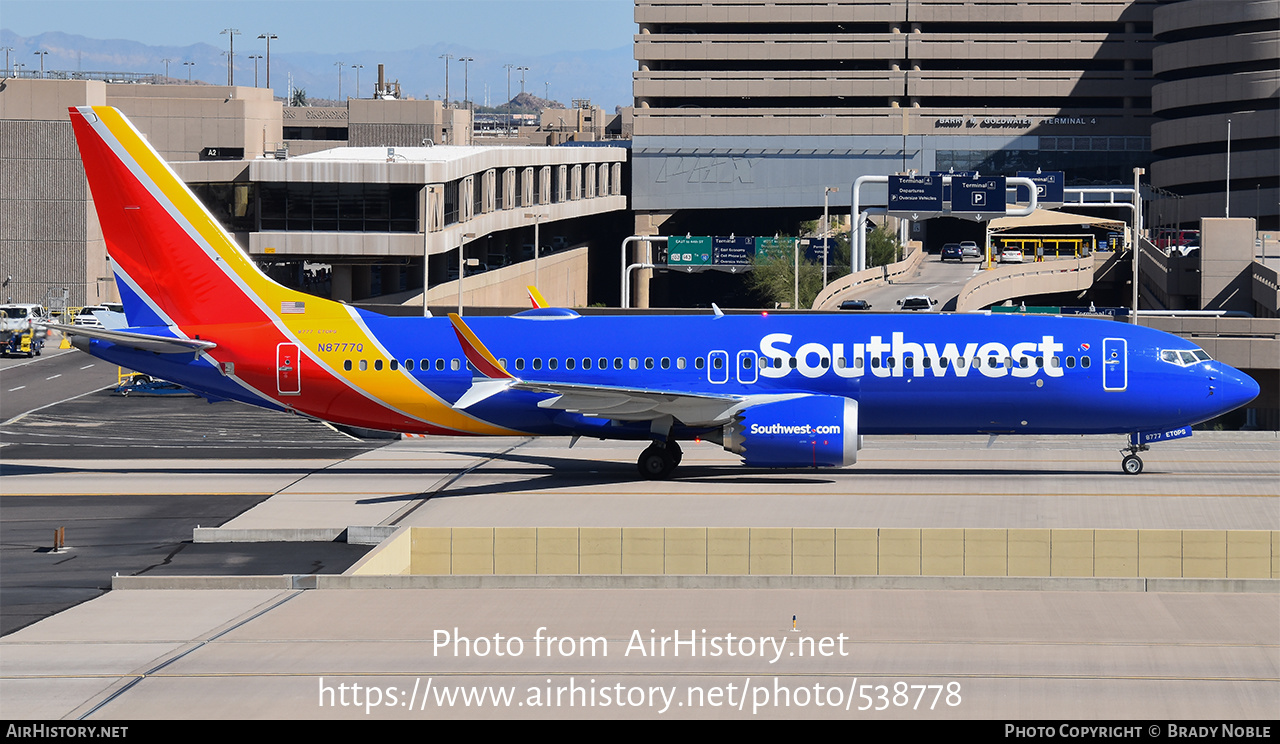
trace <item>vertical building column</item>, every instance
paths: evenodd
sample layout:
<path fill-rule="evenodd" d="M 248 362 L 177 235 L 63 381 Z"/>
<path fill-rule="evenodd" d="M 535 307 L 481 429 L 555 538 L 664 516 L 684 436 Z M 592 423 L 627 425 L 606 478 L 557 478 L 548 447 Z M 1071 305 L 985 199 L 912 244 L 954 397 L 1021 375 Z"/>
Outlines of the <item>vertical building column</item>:
<path fill-rule="evenodd" d="M 371 267 L 364 265 L 351 266 L 351 291 L 353 295 L 352 300 L 360 300 L 368 298 L 371 293 Z"/>
<path fill-rule="evenodd" d="M 338 301 L 352 301 L 352 266 L 344 264 L 334 264 L 331 268 L 331 298 Z"/>
<path fill-rule="evenodd" d="M 654 272 L 650 269 L 638 269 L 632 272 L 631 295 L 630 306 L 634 308 L 650 308 L 650 283 Z M 673 216 L 673 212 L 636 212 L 634 235 L 647 236 L 660 234 L 660 226 Z M 634 242 L 628 264 L 645 262 L 651 255 L 657 255 L 656 244 L 646 244 L 642 242 Z"/>

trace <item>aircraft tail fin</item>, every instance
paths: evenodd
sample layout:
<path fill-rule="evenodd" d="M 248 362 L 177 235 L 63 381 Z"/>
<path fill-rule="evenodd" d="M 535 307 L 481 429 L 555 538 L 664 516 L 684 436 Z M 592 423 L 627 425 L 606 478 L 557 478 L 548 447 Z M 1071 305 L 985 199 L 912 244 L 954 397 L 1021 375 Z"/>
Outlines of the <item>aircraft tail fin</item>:
<path fill-rule="evenodd" d="M 550 304 L 535 285 L 528 285 L 527 290 L 533 308 L 538 309 L 549 308 Z"/>
<path fill-rule="evenodd" d="M 128 319 L 131 326 L 186 326 L 219 323 L 264 322 L 278 313 L 297 312 L 305 300 L 309 314 L 318 311 L 326 301 L 283 287 L 267 278 L 129 120 L 113 107 L 71 107 L 69 114 Z"/>

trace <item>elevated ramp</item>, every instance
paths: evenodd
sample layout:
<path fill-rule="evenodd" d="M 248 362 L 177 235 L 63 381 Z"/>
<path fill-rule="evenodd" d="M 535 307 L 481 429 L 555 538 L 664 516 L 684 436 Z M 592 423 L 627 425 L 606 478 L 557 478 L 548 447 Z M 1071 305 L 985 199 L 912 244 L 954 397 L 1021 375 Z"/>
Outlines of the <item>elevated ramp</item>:
<path fill-rule="evenodd" d="M 1080 291 L 1090 288 L 1094 283 L 1096 257 L 1110 258 L 1103 254 L 1095 254 L 1077 259 L 1049 260 L 1035 263 L 1003 265 L 976 275 L 965 284 L 958 297 L 956 311 L 961 312 L 974 312 L 1006 300 L 1024 296 Z"/>

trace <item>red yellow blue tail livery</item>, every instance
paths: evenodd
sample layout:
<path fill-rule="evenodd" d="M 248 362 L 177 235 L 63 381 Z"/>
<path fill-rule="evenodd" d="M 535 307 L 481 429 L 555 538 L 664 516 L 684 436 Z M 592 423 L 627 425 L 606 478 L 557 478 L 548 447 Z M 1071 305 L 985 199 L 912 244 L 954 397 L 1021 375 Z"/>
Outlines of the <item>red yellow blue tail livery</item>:
<path fill-rule="evenodd" d="M 1127 434 L 1126 473 L 1142 471 L 1137 454 L 1154 441 L 1188 435 L 1191 425 L 1245 404 L 1260 392 L 1257 383 L 1182 339 L 1153 330 L 1101 320 L 991 315 L 748 315 L 584 317 L 530 294 L 535 308 L 507 318 L 391 318 L 280 286 L 262 273 L 123 115 L 109 107 L 77 107 L 69 111 L 129 324 L 125 329 L 65 328 L 78 347 L 105 360 L 181 384 L 211 400 L 233 400 L 356 427 L 419 434 L 588 436 L 651 442 L 637 462 L 644 477 L 669 477 L 682 458 L 680 440 L 716 441 L 754 467 L 844 466 L 854 463 L 864 434 Z"/>

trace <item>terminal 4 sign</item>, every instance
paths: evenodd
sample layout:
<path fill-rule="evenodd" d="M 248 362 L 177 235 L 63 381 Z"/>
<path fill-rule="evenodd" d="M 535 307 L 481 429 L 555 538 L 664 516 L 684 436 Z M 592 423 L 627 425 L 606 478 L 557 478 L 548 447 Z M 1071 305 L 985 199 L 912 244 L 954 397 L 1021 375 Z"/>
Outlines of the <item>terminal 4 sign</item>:
<path fill-rule="evenodd" d="M 1065 174 L 1061 171 L 1039 172 L 1019 171 L 1016 177 L 1029 179 L 1036 183 L 1037 189 L 1038 208 L 1054 208 L 1062 206 L 1064 202 L 1064 192 Z M 1021 203 L 1029 201 L 1030 197 L 1028 190 L 1025 186 L 1018 186 L 1016 200 Z"/>
<path fill-rule="evenodd" d="M 943 181 L 942 176 L 889 176 L 888 191 L 888 211 L 891 216 L 917 221 L 943 215 Z"/>
<path fill-rule="evenodd" d="M 951 188 L 951 211 L 953 216 L 984 221 L 1004 216 L 1006 212 L 1006 179 L 1002 176 L 990 177 L 952 177 Z"/>

